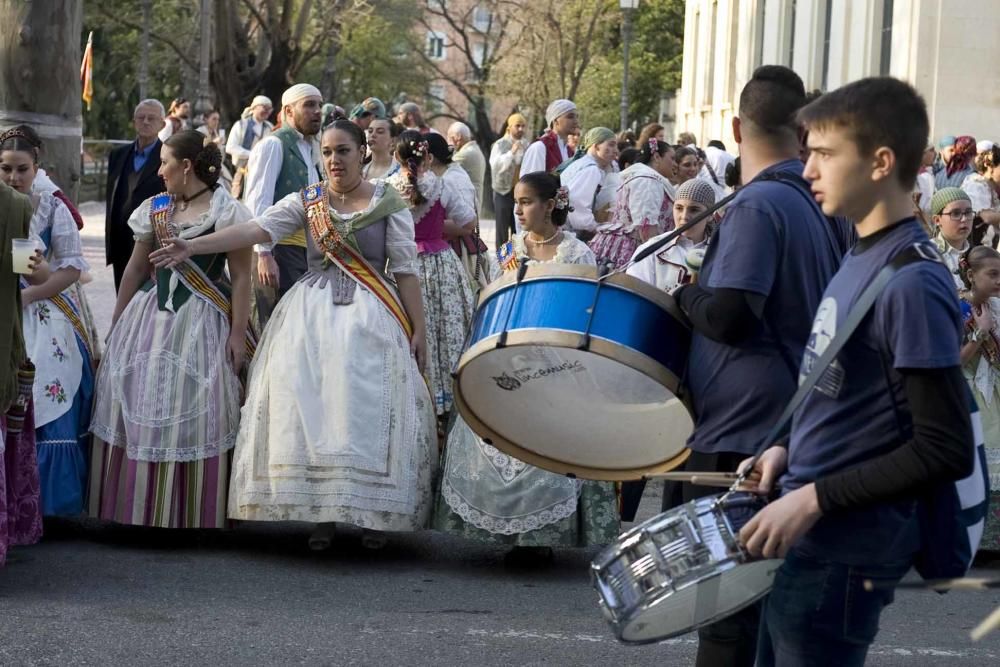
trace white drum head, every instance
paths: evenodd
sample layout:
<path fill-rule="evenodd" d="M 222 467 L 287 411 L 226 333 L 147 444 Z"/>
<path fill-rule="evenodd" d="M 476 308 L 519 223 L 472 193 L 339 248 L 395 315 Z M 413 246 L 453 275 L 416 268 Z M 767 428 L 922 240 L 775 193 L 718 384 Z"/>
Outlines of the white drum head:
<path fill-rule="evenodd" d="M 686 454 L 686 441 L 694 426 L 687 407 L 661 382 L 630 366 L 594 352 L 559 346 L 519 344 L 497 349 L 489 349 L 463 357 L 456 393 L 460 411 L 473 430 L 502 450 L 548 470 L 595 479 L 627 479 L 677 466 Z M 580 337 L 566 333 L 574 342 Z"/>
<path fill-rule="evenodd" d="M 776 571 L 783 562 L 780 558 L 733 566 L 711 577 L 685 586 L 645 607 L 623 626 L 621 640 L 628 642 L 643 643 L 667 639 L 686 633 L 732 614 L 761 598 L 771 589 Z"/>

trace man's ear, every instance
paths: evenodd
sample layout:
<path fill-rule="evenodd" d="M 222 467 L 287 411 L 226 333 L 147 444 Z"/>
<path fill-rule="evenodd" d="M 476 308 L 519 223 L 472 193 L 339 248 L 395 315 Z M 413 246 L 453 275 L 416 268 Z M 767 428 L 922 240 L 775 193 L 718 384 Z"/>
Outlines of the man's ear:
<path fill-rule="evenodd" d="M 897 167 L 897 162 L 895 154 L 893 150 L 887 146 L 882 146 L 877 148 L 872 159 L 872 180 L 879 181 L 892 177 Z"/>
<path fill-rule="evenodd" d="M 741 121 L 738 116 L 734 116 L 732 120 L 732 128 L 735 142 L 738 144 L 742 142 L 741 129 Z"/>

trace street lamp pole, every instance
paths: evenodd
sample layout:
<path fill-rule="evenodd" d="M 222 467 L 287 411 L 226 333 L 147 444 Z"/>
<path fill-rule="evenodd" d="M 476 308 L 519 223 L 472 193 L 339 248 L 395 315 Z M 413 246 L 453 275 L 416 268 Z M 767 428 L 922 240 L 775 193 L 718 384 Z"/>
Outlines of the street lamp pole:
<path fill-rule="evenodd" d="M 621 92 L 620 125 L 621 132 L 628 128 L 628 109 L 629 103 L 628 90 L 630 44 L 632 36 L 632 19 L 640 0 L 619 0 L 620 7 L 623 13 L 623 20 L 621 29 L 623 48 L 623 72 Z"/>

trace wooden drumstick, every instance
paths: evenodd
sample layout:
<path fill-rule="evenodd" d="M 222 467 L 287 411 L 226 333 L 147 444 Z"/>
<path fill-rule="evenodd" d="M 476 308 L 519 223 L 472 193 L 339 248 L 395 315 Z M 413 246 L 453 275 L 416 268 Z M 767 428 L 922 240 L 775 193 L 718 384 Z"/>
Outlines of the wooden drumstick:
<path fill-rule="evenodd" d="M 998 607 L 970 632 L 970 638 L 974 641 L 979 641 L 988 634 L 1000 627 L 1000 607 Z"/>

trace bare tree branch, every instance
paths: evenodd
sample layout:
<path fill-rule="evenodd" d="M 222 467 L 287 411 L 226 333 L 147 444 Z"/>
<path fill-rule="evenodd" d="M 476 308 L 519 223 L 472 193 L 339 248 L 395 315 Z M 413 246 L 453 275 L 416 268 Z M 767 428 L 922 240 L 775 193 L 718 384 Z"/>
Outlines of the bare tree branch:
<path fill-rule="evenodd" d="M 171 40 L 154 31 L 150 31 L 150 37 L 168 46 L 180 59 L 184 64 L 193 70 L 198 71 L 198 64 L 188 57 L 184 49 L 181 48 Z M 137 30 L 142 31 L 142 25 L 112 12 L 106 5 L 97 5 L 98 11 L 106 18 L 120 25 Z"/>

